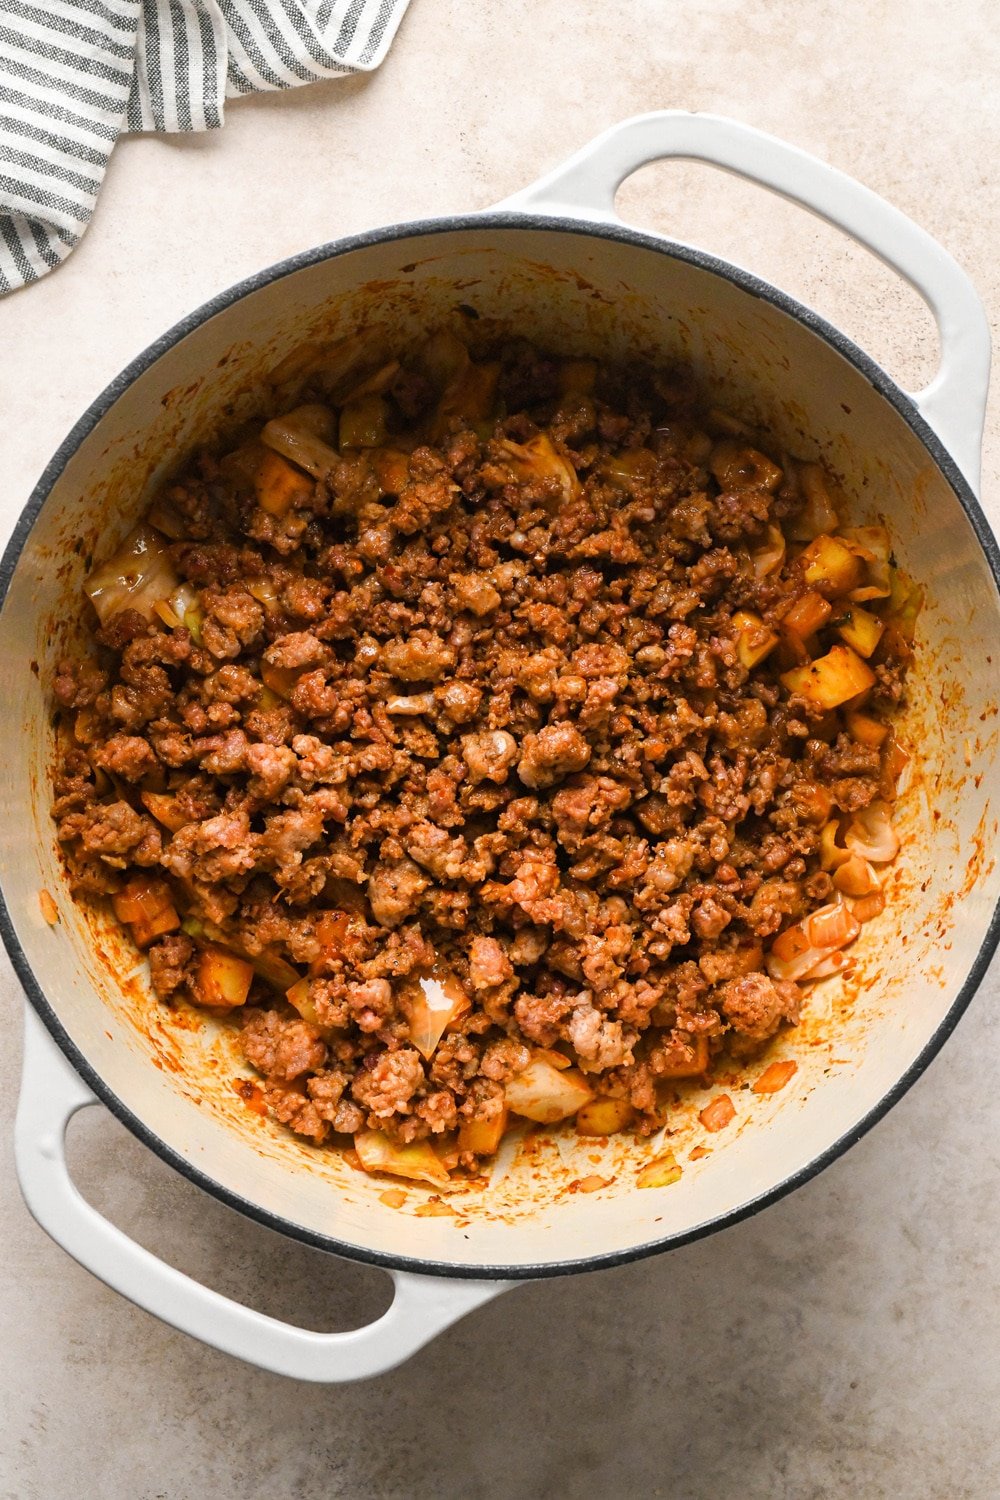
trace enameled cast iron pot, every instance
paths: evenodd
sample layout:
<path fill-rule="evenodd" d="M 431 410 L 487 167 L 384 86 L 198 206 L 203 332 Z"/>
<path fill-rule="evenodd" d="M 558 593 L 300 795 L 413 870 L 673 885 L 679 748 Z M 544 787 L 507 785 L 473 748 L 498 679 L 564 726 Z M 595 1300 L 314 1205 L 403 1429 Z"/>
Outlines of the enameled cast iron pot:
<path fill-rule="evenodd" d="M 965 274 L 924 232 L 866 189 L 783 143 L 721 118 L 666 112 L 628 120 L 496 211 L 387 228 L 324 246 L 274 266 L 207 304 L 150 347 L 94 403 L 54 457 L 18 523 L 2 563 L 0 853 L 4 940 L 27 994 L 25 1067 L 15 1143 L 21 1186 L 33 1215 L 68 1252 L 107 1283 L 178 1328 L 267 1369 L 327 1382 L 371 1375 L 401 1361 L 462 1314 L 521 1280 L 608 1266 L 666 1249 L 738 1220 L 809 1178 L 859 1138 L 925 1069 L 970 1000 L 996 944 L 1000 876 L 990 855 L 1000 786 L 993 691 L 1000 651 L 997 548 L 975 497 L 990 351 L 984 311 Z M 916 755 L 889 909 L 860 942 L 861 965 L 846 994 L 835 980 L 813 990 L 807 1023 L 783 1045 L 800 1063 L 793 1082 L 771 1100 L 738 1093 L 739 1117 L 714 1150 L 668 1189 L 637 1191 L 633 1181 L 644 1147 L 617 1137 L 605 1148 L 606 1171 L 572 1145 L 538 1147 L 484 1194 L 459 1196 L 456 1215 L 415 1215 L 425 1192 L 413 1188 L 403 1210 L 381 1201 L 388 1184 L 355 1171 L 336 1153 L 317 1152 L 248 1110 L 231 1086 L 239 1066 L 217 1026 L 185 1031 L 148 997 L 140 971 L 112 930 L 73 906 L 56 856 L 45 781 L 51 734 L 47 693 L 93 546 L 105 554 L 133 523 L 165 469 L 191 450 L 227 407 L 250 412 L 268 373 L 304 341 L 366 329 L 396 351 L 447 319 L 458 303 L 563 353 L 651 352 L 692 362 L 725 406 L 757 414 L 784 448 L 829 463 L 854 501 L 853 521 L 888 519 L 900 563 L 928 589 L 905 737 Z M 625 228 L 613 211 L 617 186 L 642 164 L 664 157 L 699 159 L 755 181 L 803 205 L 860 240 L 915 286 L 933 310 L 941 335 L 941 371 L 927 390 L 910 396 L 837 330 L 752 275 L 687 247 Z M 284 1325 L 201 1287 L 128 1239 L 83 1201 L 66 1173 L 63 1140 L 72 1113 L 99 1100 L 174 1168 L 246 1215 L 320 1248 L 390 1269 L 396 1298 L 383 1318 L 353 1333 L 320 1334 Z M 39 888 L 55 893 L 63 920 L 50 929 L 39 910 Z M 615 1179 L 586 1195 L 565 1188 L 588 1173 Z"/>

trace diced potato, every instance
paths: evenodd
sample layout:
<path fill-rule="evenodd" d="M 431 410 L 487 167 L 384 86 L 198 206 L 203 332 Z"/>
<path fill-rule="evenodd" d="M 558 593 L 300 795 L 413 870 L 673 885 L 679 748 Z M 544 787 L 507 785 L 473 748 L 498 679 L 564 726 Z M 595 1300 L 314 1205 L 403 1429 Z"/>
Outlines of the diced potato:
<path fill-rule="evenodd" d="M 245 1003 L 252 983 L 254 972 L 252 964 L 224 948 L 212 945 L 202 948 L 194 983 L 195 996 L 199 1003 L 212 1007 L 237 1008 Z"/>
<path fill-rule="evenodd" d="M 748 611 L 740 611 L 733 615 L 732 623 L 738 634 L 736 643 L 738 656 L 741 663 L 747 670 L 751 670 L 766 658 L 778 643 L 778 636 L 766 625 L 760 616 Z"/>
<path fill-rule="evenodd" d="M 468 1121 L 460 1127 L 458 1137 L 458 1148 L 460 1152 L 469 1152 L 488 1157 L 495 1153 L 506 1130 L 509 1118 L 509 1111 L 505 1105 L 498 1113 L 490 1118 Z"/>
<path fill-rule="evenodd" d="M 151 918 L 141 918 L 129 924 L 133 938 L 139 948 L 145 949 L 158 937 L 177 930 L 180 926 L 180 917 L 172 905 L 162 910 Z"/>
<path fill-rule="evenodd" d="M 878 617 L 858 604 L 852 602 L 843 615 L 839 616 L 834 623 L 838 633 L 846 643 L 862 657 L 867 658 L 872 655 L 884 631 L 884 624 Z"/>
<path fill-rule="evenodd" d="M 915 583 L 900 569 L 893 567 L 890 571 L 890 589 L 888 609 L 890 622 L 907 644 L 912 644 L 915 634 L 916 622 L 924 602 L 924 589 Z"/>
<path fill-rule="evenodd" d="M 810 586 L 827 595 L 835 597 L 845 594 L 858 585 L 862 577 L 864 565 L 862 560 L 852 548 L 839 537 L 824 534 L 817 537 L 810 543 L 802 554 L 803 572 L 804 579 Z"/>
<path fill-rule="evenodd" d="M 640 1170 L 636 1179 L 636 1186 L 641 1189 L 666 1187 L 676 1183 L 682 1177 L 682 1170 L 672 1151 L 667 1151 L 656 1157 Z"/>
<path fill-rule="evenodd" d="M 378 448 L 385 444 L 387 436 L 388 408 L 385 400 L 380 394 L 368 394 L 348 403 L 341 409 L 339 427 L 339 445 L 341 449 Z"/>
<path fill-rule="evenodd" d="M 606 1136 L 619 1132 L 628 1126 L 634 1115 L 634 1110 L 626 1099 L 607 1097 L 600 1097 L 582 1105 L 576 1116 L 576 1129 L 581 1135 L 596 1136 Z"/>
<path fill-rule="evenodd" d="M 302 1018 L 311 1024 L 319 1024 L 317 1015 L 309 994 L 309 981 L 306 977 L 295 981 L 286 991 L 286 998 L 288 1002 L 299 1014 Z"/>
<path fill-rule="evenodd" d="M 692 1059 L 680 1061 L 658 1072 L 657 1077 L 675 1079 L 695 1077 L 705 1074 L 709 1063 L 709 1042 L 707 1036 L 699 1035 L 690 1039 L 693 1050 Z"/>
<path fill-rule="evenodd" d="M 560 362 L 558 373 L 560 393 L 587 396 L 592 393 L 596 379 L 597 371 L 597 361 L 586 359 L 567 359 Z"/>
<path fill-rule="evenodd" d="M 470 1008 L 470 999 L 452 972 L 437 966 L 433 975 L 419 977 L 407 992 L 408 1027 L 410 1039 L 426 1060 L 431 1058 L 448 1027 Z"/>
<path fill-rule="evenodd" d="M 784 616 L 781 622 L 782 632 L 804 641 L 826 625 L 832 614 L 832 606 L 821 594 L 814 590 L 810 590 L 799 598 Z"/>
<path fill-rule="evenodd" d="M 534 1057 L 525 1070 L 511 1078 L 506 1086 L 506 1102 L 514 1113 L 543 1124 L 550 1124 L 573 1115 L 594 1096 L 583 1075 L 577 1069 L 559 1070 L 543 1059 Z"/>
<path fill-rule="evenodd" d="M 788 690 L 825 709 L 836 708 L 871 687 L 875 681 L 874 673 L 849 646 L 833 646 L 830 652 L 812 662 L 782 674 L 781 681 Z"/>
<path fill-rule="evenodd" d="M 844 718 L 849 735 L 858 743 L 871 748 L 880 748 L 889 733 L 888 726 L 873 717 L 857 711 L 849 711 Z"/>
<path fill-rule="evenodd" d="M 144 790 L 140 795 L 140 800 L 155 819 L 173 833 L 194 820 L 181 810 L 178 799 L 174 796 Z"/>
<path fill-rule="evenodd" d="M 370 457 L 378 482 L 381 495 L 398 495 L 408 481 L 409 473 L 409 454 L 401 450 L 387 447 L 375 450 Z"/>
<path fill-rule="evenodd" d="M 363 1168 L 369 1172 L 382 1172 L 417 1181 L 440 1185 L 448 1183 L 449 1177 L 446 1168 L 428 1141 L 419 1141 L 404 1145 L 397 1144 L 381 1131 L 365 1130 L 354 1135 L 354 1149 Z"/>
<path fill-rule="evenodd" d="M 172 890 L 166 881 L 142 875 L 131 878 L 120 891 L 112 896 L 112 906 L 119 921 L 128 924 L 140 921 L 150 921 L 173 906 Z"/>
<path fill-rule="evenodd" d="M 304 504 L 311 499 L 315 488 L 309 477 L 275 452 L 269 449 L 262 454 L 255 476 L 254 487 L 258 506 L 271 515 L 282 518 L 295 504 Z"/>
<path fill-rule="evenodd" d="M 568 1070 L 572 1065 L 571 1059 L 556 1049 L 540 1048 L 533 1049 L 533 1056 L 550 1064 L 558 1070 Z"/>

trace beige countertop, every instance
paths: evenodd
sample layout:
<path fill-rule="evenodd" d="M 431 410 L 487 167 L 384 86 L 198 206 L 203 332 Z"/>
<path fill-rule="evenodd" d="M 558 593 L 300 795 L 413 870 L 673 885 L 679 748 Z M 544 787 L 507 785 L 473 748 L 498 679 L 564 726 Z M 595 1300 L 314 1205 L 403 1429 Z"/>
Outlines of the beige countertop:
<path fill-rule="evenodd" d="M 358 1387 L 309 1388 L 245 1367 L 162 1326 L 77 1268 L 28 1218 L 14 1181 L 10 1146 L 21 1040 L 19 987 L 2 961 L 0 1349 L 0 1496 L 7 1500 L 347 1497 L 351 1500 L 624 1500 L 648 1494 L 678 1500 L 801 1500 L 830 1496 L 992 1500 L 1000 1491 L 1000 1107 L 996 968 L 938 1061 L 881 1125 L 821 1177 L 747 1223 L 658 1259 L 595 1275 L 527 1286 L 466 1319 L 399 1371 Z M 312 244 L 394 220 L 488 206 L 534 178 L 609 124 L 636 112 L 671 105 L 732 114 L 824 156 L 914 216 L 972 272 L 995 322 L 1000 312 L 999 29 L 989 0 L 822 0 L 808 7 L 795 0 L 637 0 L 615 7 L 593 0 L 414 0 L 387 62 L 376 76 L 233 103 L 224 132 L 185 139 L 127 139 L 117 148 L 91 231 L 65 266 L 40 284 L 0 302 L 3 522 L 9 529 L 48 458 L 84 407 L 128 360 L 175 320 L 240 277 Z M 387 1300 L 382 1274 L 332 1260 L 241 1219 L 174 1175 L 102 1111 L 90 1111 L 72 1135 L 72 1165 L 82 1189 L 119 1224 L 180 1267 L 265 1310 L 325 1329 L 363 1320 Z M 934 330 L 915 295 L 837 234 L 755 190 L 701 168 L 662 165 L 637 175 L 618 200 L 625 216 L 740 261 L 837 321 L 902 380 L 916 383 L 933 368 Z M 984 468 L 985 507 L 1000 516 L 1000 397 L 993 397 Z"/>

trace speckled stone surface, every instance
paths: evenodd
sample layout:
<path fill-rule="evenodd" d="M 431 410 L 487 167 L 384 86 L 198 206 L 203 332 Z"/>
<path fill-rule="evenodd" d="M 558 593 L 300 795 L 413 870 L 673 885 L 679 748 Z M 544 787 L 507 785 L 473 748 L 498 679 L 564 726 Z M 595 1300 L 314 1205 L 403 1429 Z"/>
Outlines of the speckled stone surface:
<path fill-rule="evenodd" d="M 247 1368 L 160 1325 L 77 1268 L 30 1220 L 15 1186 L 10 1148 L 21 1035 L 19 990 L 5 962 L 0 971 L 0 1206 L 0 1495 L 5 1500 L 198 1500 L 259 1496 L 362 1500 L 622 1500 L 651 1495 L 677 1500 L 817 1500 L 821 1497 L 990 1500 L 1000 1494 L 1000 1120 L 996 969 L 942 1055 L 884 1123 L 822 1177 L 750 1222 L 668 1256 L 608 1273 L 525 1287 L 465 1320 L 399 1371 L 358 1387 L 309 1388 Z M 126 140 L 116 151 L 92 229 L 68 264 L 42 284 L 0 302 L 1 521 L 9 528 L 53 449 L 91 398 L 147 342 L 199 302 L 270 261 L 325 239 L 397 219 L 488 206 L 548 168 L 607 125 L 634 112 L 672 105 L 733 114 L 823 155 L 915 216 L 971 270 L 995 320 L 999 312 L 1000 28 L 989 0 L 820 0 L 808 7 L 791 0 L 635 0 L 618 7 L 591 0 L 414 0 L 386 66 L 374 77 L 233 104 L 225 132 L 207 138 Z M 72 1166 L 83 1191 L 120 1225 L 180 1267 L 269 1312 L 327 1329 L 364 1321 L 388 1301 L 382 1274 L 335 1262 L 243 1221 L 172 1174 L 105 1114 L 91 1110 L 72 1135 Z M 618 198 L 624 215 L 739 260 L 838 321 L 904 382 L 918 383 L 933 368 L 934 330 L 916 297 L 873 261 L 797 211 L 705 169 L 661 165 L 636 176 Z M 993 398 L 983 480 L 988 511 L 999 516 L 1000 398 Z"/>

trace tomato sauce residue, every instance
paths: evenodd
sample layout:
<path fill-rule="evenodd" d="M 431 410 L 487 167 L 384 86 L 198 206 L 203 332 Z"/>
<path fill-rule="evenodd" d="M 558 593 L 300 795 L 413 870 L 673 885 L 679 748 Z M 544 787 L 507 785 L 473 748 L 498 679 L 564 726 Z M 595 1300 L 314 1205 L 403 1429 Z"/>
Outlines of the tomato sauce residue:
<path fill-rule="evenodd" d="M 232 1086 L 234 1091 L 252 1111 L 262 1117 L 267 1117 L 267 1107 L 263 1091 L 254 1081 L 248 1078 L 237 1078 L 232 1080 Z"/>

